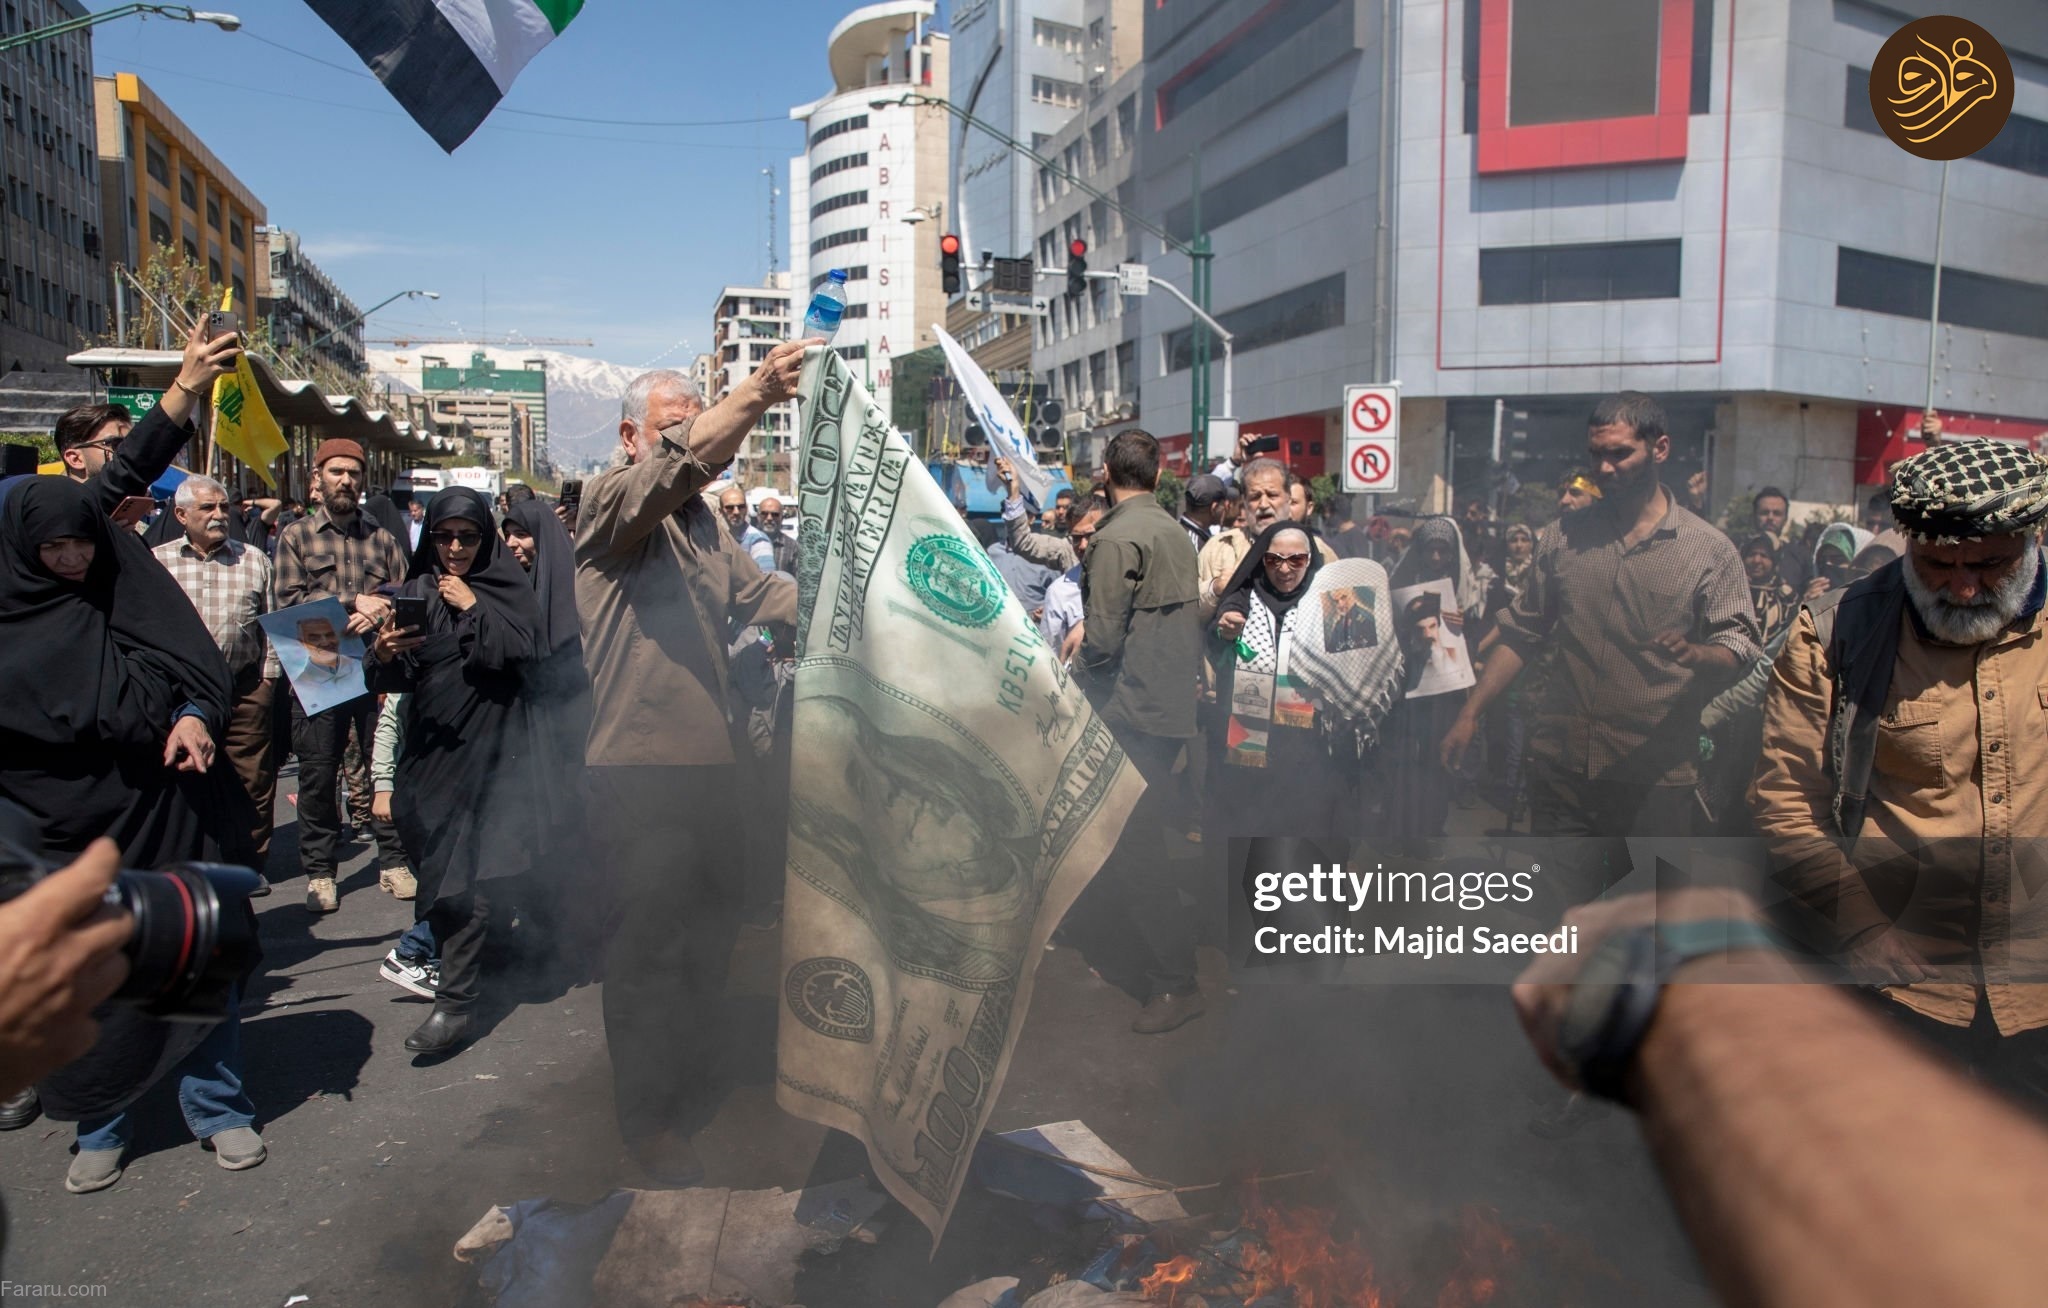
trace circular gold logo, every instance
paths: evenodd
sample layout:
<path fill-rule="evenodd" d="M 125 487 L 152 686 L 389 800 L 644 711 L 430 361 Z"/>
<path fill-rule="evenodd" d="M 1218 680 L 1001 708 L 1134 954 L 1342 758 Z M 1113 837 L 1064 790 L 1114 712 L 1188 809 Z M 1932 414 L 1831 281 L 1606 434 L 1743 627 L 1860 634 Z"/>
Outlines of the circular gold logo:
<path fill-rule="evenodd" d="M 1952 15 L 1933 15 L 1910 22 L 1892 35 L 1882 47 L 1870 74 L 1869 92 L 1872 110 L 1883 132 L 1904 151 L 1928 160 L 1954 160 L 1973 154 L 1995 139 L 2011 112 L 2014 96 L 2012 68 L 2007 54 L 1991 34 L 1976 24 Z"/>

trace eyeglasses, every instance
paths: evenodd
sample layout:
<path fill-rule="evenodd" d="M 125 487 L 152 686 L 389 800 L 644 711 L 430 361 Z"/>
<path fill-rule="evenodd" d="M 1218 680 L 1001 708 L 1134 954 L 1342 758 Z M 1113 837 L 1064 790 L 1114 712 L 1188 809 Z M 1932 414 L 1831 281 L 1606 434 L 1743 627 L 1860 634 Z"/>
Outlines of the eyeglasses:
<path fill-rule="evenodd" d="M 761 521 L 766 522 L 780 522 L 783 518 L 783 513 L 779 512 L 762 512 L 758 516 Z"/>
<path fill-rule="evenodd" d="M 1308 553 L 1289 553 L 1285 554 L 1268 552 L 1263 558 L 1263 562 L 1268 566 L 1298 566 L 1306 564 L 1310 557 Z"/>
<path fill-rule="evenodd" d="M 115 453 L 125 438 L 104 438 L 82 443 L 87 446 L 100 448 L 110 454 Z"/>
<path fill-rule="evenodd" d="M 480 544 L 482 537 L 481 533 L 474 531 L 465 532 L 437 531 L 429 534 L 429 539 L 438 546 L 450 546 L 459 545 L 465 548 L 473 548 Z"/>

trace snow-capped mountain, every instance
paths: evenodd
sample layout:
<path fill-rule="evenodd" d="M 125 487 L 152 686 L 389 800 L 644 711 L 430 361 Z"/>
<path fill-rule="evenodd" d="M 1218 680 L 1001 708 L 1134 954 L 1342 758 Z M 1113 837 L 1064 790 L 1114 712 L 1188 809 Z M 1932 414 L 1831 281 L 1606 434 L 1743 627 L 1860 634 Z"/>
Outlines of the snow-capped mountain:
<path fill-rule="evenodd" d="M 478 348 L 498 367 L 520 368 L 528 358 L 545 360 L 548 392 L 548 436 L 551 455 L 559 468 L 569 469 L 588 462 L 608 460 L 618 441 L 619 404 L 628 383 L 640 370 L 551 350 L 435 341 L 402 349 L 374 348 L 367 351 L 375 386 L 420 393 L 422 355 L 444 360 L 451 366 L 466 367 Z"/>

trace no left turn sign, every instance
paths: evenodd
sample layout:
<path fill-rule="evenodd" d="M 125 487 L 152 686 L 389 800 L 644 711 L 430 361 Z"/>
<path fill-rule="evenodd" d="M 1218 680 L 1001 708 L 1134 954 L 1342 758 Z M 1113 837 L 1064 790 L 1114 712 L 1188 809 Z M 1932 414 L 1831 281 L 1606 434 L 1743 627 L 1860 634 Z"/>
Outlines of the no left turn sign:
<path fill-rule="evenodd" d="M 1362 433 L 1377 433 L 1383 430 L 1392 419 L 1394 410 L 1383 395 L 1375 391 L 1366 391 L 1354 400 L 1351 407 L 1351 427 Z"/>

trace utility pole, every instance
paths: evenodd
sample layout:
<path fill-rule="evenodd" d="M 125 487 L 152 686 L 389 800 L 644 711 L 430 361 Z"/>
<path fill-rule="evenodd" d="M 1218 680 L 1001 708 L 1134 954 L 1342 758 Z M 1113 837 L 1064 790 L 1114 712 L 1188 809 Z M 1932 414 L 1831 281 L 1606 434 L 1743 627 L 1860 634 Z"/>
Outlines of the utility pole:
<path fill-rule="evenodd" d="M 779 267 L 775 238 L 776 232 L 776 200 L 778 192 L 774 179 L 774 169 L 765 166 L 761 171 L 768 184 L 767 211 L 767 226 L 766 239 L 770 280 Z"/>
<path fill-rule="evenodd" d="M 1926 401 L 1923 411 L 1922 430 L 1926 433 L 1930 418 L 1935 412 L 1936 371 L 1939 327 L 1944 229 L 1948 189 L 1949 161 L 1943 160 L 1941 167 L 1933 264 L 1933 273 L 1927 372 Z"/>

